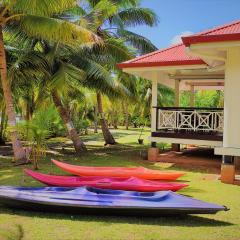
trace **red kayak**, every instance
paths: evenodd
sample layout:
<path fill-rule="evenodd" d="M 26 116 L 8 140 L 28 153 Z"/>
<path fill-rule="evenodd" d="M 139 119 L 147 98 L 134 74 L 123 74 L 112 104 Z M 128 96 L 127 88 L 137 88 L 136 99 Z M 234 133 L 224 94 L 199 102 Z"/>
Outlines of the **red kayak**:
<path fill-rule="evenodd" d="M 132 191 L 151 192 L 156 191 L 167 190 L 176 191 L 188 186 L 187 184 L 179 183 L 160 182 L 140 179 L 134 177 L 126 178 L 122 178 L 88 177 L 62 176 L 49 175 L 40 173 L 25 169 L 25 173 L 37 180 L 49 186 L 72 187 L 80 187 L 84 186 L 116 190 L 127 190 Z"/>
<path fill-rule="evenodd" d="M 134 177 L 143 179 L 154 180 L 175 180 L 185 174 L 184 172 L 170 171 L 165 171 L 153 170 L 142 167 L 129 168 L 127 167 L 97 167 L 79 166 L 67 164 L 56 160 L 52 160 L 53 163 L 64 170 L 65 171 L 70 173 L 74 175 L 83 176 L 91 176 L 112 177 L 121 177 L 125 178 Z"/>

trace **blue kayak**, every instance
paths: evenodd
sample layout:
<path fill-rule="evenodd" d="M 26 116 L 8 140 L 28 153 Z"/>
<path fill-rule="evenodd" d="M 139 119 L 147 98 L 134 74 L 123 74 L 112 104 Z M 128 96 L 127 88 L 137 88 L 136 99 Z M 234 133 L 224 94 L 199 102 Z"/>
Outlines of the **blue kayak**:
<path fill-rule="evenodd" d="M 227 210 L 226 207 L 202 201 L 175 193 L 170 191 L 148 192 L 147 193 L 130 191 L 110 190 L 100 189 L 88 187 L 73 188 L 57 187 L 18 187 L 2 186 L 0 189 L 0 203 L 10 207 L 42 211 L 67 212 L 76 213 L 86 212 L 88 213 L 99 214 L 142 215 L 147 215 L 154 216 L 170 214 L 213 214 L 219 211 Z"/>

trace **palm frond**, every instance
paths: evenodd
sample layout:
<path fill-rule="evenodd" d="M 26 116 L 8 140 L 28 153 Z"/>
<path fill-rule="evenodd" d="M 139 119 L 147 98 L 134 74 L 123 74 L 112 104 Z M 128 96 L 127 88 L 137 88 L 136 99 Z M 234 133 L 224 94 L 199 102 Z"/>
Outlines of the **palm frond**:
<path fill-rule="evenodd" d="M 116 14 L 118 10 L 118 6 L 109 0 L 101 0 L 94 6 L 93 11 L 94 12 L 99 13 L 98 16 L 98 21 L 97 25 L 100 26 L 104 23 L 105 20 L 111 17 Z"/>
<path fill-rule="evenodd" d="M 142 54 L 144 54 L 158 50 L 157 49 L 157 47 L 148 39 L 140 35 L 124 29 L 121 29 L 117 31 L 118 35 L 126 40 L 126 42 L 134 47 Z"/>
<path fill-rule="evenodd" d="M 156 14 L 150 9 L 146 8 L 142 8 L 136 7 L 138 8 L 131 8 L 125 9 L 121 11 L 115 16 L 113 17 L 112 22 L 120 26 L 131 27 L 133 27 L 139 25 L 143 25 L 152 26 L 156 25 L 158 21 L 157 18 Z"/>
<path fill-rule="evenodd" d="M 16 2 L 15 0 L 15 4 L 12 5 L 10 10 L 17 13 L 21 13 L 25 14 L 41 16 L 52 16 L 53 14 L 57 14 L 62 12 L 75 6 L 76 6 L 77 2 L 76 0 L 17 0 Z M 8 2 L 12 2 L 14 1 L 8 1 Z"/>
<path fill-rule="evenodd" d="M 68 91 L 68 89 L 72 88 L 76 88 L 79 86 L 81 86 L 81 82 L 85 81 L 86 75 L 83 71 L 76 67 L 70 64 L 61 62 L 58 69 L 49 80 L 49 82 L 48 86 L 50 90 L 52 89 L 56 89 L 64 91 Z"/>
<path fill-rule="evenodd" d="M 96 44 L 91 48 L 86 48 L 81 50 L 79 54 L 83 54 L 83 56 L 87 56 L 93 60 L 101 64 L 102 65 L 106 65 L 112 68 L 114 67 L 116 63 L 122 62 L 130 59 L 134 57 L 135 55 L 133 51 L 128 47 L 127 47 L 122 39 L 119 39 L 111 37 L 106 39 L 105 39 L 101 45 Z"/>
<path fill-rule="evenodd" d="M 48 63 L 45 60 L 41 53 L 33 51 L 25 52 L 22 50 L 11 49 L 8 53 L 8 54 L 12 54 L 12 58 L 14 59 L 10 65 L 8 69 L 8 76 L 11 82 L 14 84 L 18 83 L 18 85 L 22 83 L 32 81 L 30 80 L 37 79 L 40 75 L 45 74 L 47 74 Z"/>
<path fill-rule="evenodd" d="M 68 14 L 80 16 L 83 16 L 87 14 L 86 10 L 81 7 L 81 6 L 78 5 L 66 11 L 65 13 Z"/>
<path fill-rule="evenodd" d="M 44 17 L 29 15 L 22 18 L 20 26 L 20 30 L 24 31 L 24 32 L 31 37 L 35 37 L 39 39 L 43 39 L 52 42 L 61 42 L 67 44 L 74 45 L 83 44 L 92 44 L 92 43 L 100 40 L 95 34 L 88 30 L 82 27 L 72 23 L 58 19 Z"/>

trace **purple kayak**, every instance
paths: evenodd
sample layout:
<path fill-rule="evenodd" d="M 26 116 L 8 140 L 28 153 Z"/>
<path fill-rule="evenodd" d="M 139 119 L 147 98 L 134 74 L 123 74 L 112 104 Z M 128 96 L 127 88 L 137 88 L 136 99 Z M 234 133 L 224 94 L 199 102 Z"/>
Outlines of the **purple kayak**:
<path fill-rule="evenodd" d="M 226 207 L 211 203 L 209 203 L 181 195 L 170 191 L 152 192 L 142 193 L 144 192 L 138 192 L 115 190 L 109 190 L 87 187 L 75 188 L 75 189 L 60 187 L 42 187 L 38 188 L 28 187 L 14 187 L 2 186 L 0 189 L 0 203 L 10 207 L 42 211 L 46 211 L 80 213 L 86 212 L 88 213 L 108 215 L 108 214 L 133 215 L 143 215 L 156 216 L 170 214 L 213 214 L 219 211 L 227 210 Z"/>

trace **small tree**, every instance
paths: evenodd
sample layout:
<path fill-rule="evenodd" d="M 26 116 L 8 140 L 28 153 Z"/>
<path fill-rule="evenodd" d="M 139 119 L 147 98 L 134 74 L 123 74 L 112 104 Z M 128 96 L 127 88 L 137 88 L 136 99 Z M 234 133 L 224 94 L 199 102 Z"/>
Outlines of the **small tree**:
<path fill-rule="evenodd" d="M 45 157 L 46 155 L 46 151 L 47 147 L 46 144 L 46 140 L 53 134 L 52 130 L 60 127 L 61 129 L 61 126 L 54 126 L 57 125 L 61 125 L 59 122 L 59 117 L 57 113 L 55 108 L 52 106 L 48 108 L 41 109 L 35 114 L 32 120 L 26 121 L 21 122 L 17 125 L 18 131 L 24 139 L 28 141 L 31 149 L 30 159 L 33 163 L 34 169 L 39 169 L 39 164 L 38 164 L 40 159 Z"/>

